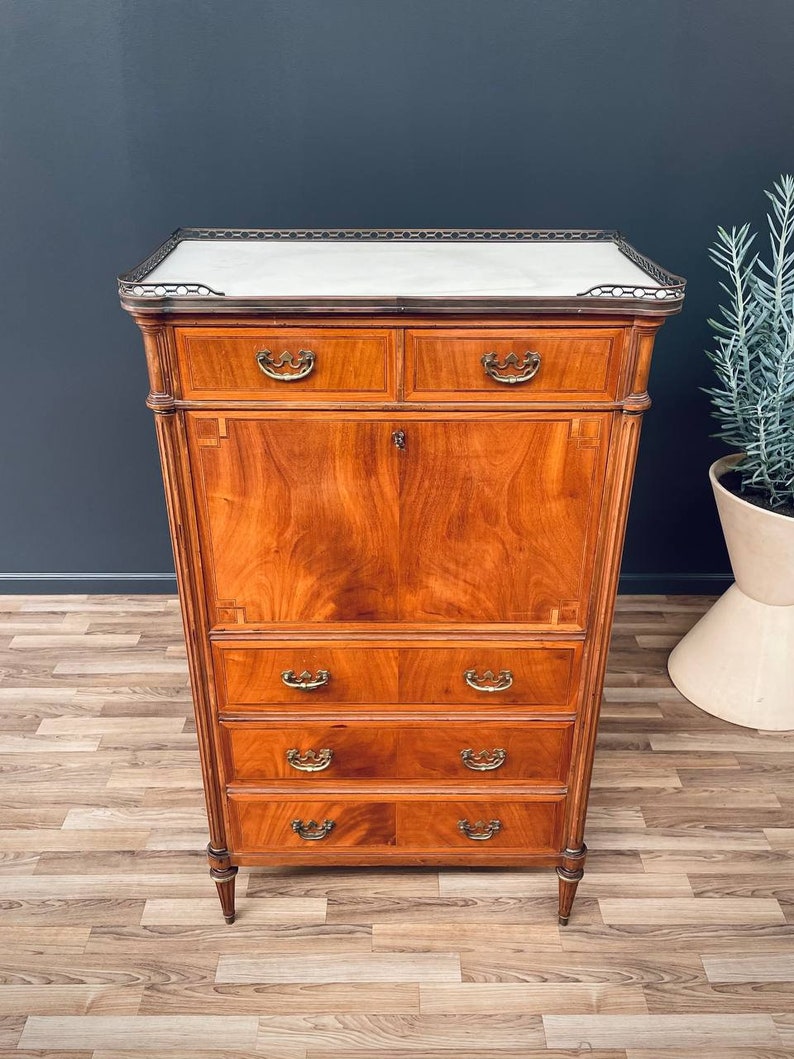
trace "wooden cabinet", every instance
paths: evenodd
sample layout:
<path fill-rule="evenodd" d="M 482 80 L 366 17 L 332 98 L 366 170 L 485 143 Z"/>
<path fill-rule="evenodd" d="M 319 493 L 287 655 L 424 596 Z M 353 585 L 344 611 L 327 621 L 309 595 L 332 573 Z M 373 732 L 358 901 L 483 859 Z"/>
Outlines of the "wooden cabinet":
<path fill-rule="evenodd" d="M 585 861 L 584 824 L 613 603 L 651 351 L 659 324 L 682 306 L 683 284 L 610 232 L 251 232 L 179 231 L 120 282 L 121 299 L 143 332 L 185 627 L 210 830 L 209 860 L 227 922 L 234 919 L 234 877 L 240 865 L 429 864 L 557 867 L 561 921 L 566 923 Z"/>

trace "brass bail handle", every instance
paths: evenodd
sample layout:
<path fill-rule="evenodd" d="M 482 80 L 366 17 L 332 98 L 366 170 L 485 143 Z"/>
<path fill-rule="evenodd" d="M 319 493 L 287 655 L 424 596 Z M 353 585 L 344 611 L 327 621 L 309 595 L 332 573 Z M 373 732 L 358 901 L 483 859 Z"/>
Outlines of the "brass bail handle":
<path fill-rule="evenodd" d="M 486 352 L 481 359 L 485 374 L 497 382 L 509 385 L 515 385 L 528 382 L 536 375 L 540 368 L 541 362 L 541 354 L 534 351 L 526 351 L 521 361 L 515 352 L 508 353 L 503 363 L 500 364 L 497 352 Z"/>
<path fill-rule="evenodd" d="M 325 819 L 321 825 L 316 820 L 310 820 L 305 822 L 299 819 L 291 820 L 291 828 L 302 840 L 309 841 L 319 841 L 327 838 L 335 826 L 335 821 L 332 819 Z"/>
<path fill-rule="evenodd" d="M 478 820 L 474 824 L 470 824 L 468 820 L 463 819 L 458 821 L 458 830 L 469 839 L 475 841 L 486 841 L 491 839 L 502 830 L 502 824 L 499 819 L 495 819 L 488 821 Z"/>
<path fill-rule="evenodd" d="M 282 683 L 287 687 L 294 689 L 305 691 L 311 691 L 325 686 L 329 684 L 331 677 L 330 671 L 323 669 L 317 671 L 316 676 L 305 670 L 296 676 L 294 670 L 283 671 L 281 675 Z"/>
<path fill-rule="evenodd" d="M 307 772 L 318 772 L 327 769 L 333 760 L 333 750 L 324 747 L 317 752 L 311 749 L 302 754 L 296 747 L 286 751 L 286 759 L 290 766 L 300 771 Z"/>
<path fill-rule="evenodd" d="M 460 756 L 463 764 L 468 768 L 475 771 L 491 771 L 500 768 L 506 761 L 506 750 L 502 748 L 495 748 L 489 752 L 486 748 L 476 754 L 471 748 L 460 750 Z"/>
<path fill-rule="evenodd" d="M 470 669 L 463 672 L 463 677 L 467 685 L 478 692 L 493 693 L 504 691 L 510 688 L 513 683 L 513 673 L 509 670 L 501 670 L 497 676 L 491 670 L 487 670 L 480 677 L 474 669 Z"/>
<path fill-rule="evenodd" d="M 307 377 L 315 369 L 316 355 L 312 350 L 299 350 L 295 357 L 287 349 L 277 357 L 270 350 L 266 349 L 256 353 L 255 358 L 260 370 L 267 376 L 275 381 L 284 382 L 298 381 Z"/>

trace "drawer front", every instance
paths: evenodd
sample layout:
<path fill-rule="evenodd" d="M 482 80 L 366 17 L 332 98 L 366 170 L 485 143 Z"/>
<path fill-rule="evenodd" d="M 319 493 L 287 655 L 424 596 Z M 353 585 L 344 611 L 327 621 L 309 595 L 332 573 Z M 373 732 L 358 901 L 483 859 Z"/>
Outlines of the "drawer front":
<path fill-rule="evenodd" d="M 405 398 L 409 401 L 451 401 L 512 403 L 529 401 L 558 402 L 609 401 L 617 398 L 623 343 L 623 331 L 616 329 L 561 328 L 557 329 L 419 330 L 406 332 Z"/>
<path fill-rule="evenodd" d="M 334 851 L 349 855 L 358 852 L 442 853 L 452 851 L 475 856 L 508 851 L 527 853 L 555 853 L 560 851 L 564 797 L 496 799 L 482 796 L 425 798 L 378 796 L 360 798 L 338 794 L 321 797 L 278 800 L 265 795 L 234 795 L 228 797 L 232 850 L 238 854 L 284 851 L 316 855 L 319 862 Z"/>
<path fill-rule="evenodd" d="M 336 723 L 283 726 L 251 721 L 237 723 L 223 722 L 221 728 L 228 782 L 247 784 L 277 780 L 292 780 L 310 785 L 320 785 L 335 781 L 395 777 L 399 774 L 398 731 L 396 727 Z"/>
<path fill-rule="evenodd" d="M 481 784 L 518 780 L 529 785 L 552 785 L 566 783 L 572 743 L 573 723 L 530 721 L 520 726 L 489 725 L 474 721 L 440 727 L 434 725 L 400 731 L 399 740 L 401 777 L 415 777 L 424 782 L 448 780 Z"/>
<path fill-rule="evenodd" d="M 216 682 L 220 709 L 244 712 L 278 704 L 293 704 L 303 712 L 333 704 L 367 705 L 396 704 L 429 706 L 446 705 L 470 705 L 485 710 L 511 705 L 567 709 L 576 708 L 582 645 L 577 641 L 539 641 L 535 644 L 476 641 L 428 648 L 391 640 L 386 646 L 362 646 L 357 642 L 315 641 L 262 646 L 251 640 L 214 643 Z"/>
<path fill-rule="evenodd" d="M 439 799 L 403 802 L 398 805 L 398 845 L 402 847 L 445 850 L 450 849 L 477 854 L 509 849 L 540 853 L 560 851 L 564 798 L 555 799 L 529 800 L 460 799 L 456 800 Z"/>
<path fill-rule="evenodd" d="M 383 400 L 395 397 L 395 349 L 394 332 L 387 330 L 362 330 L 274 328 L 180 328 L 175 332 L 181 396 L 190 400 L 230 400 L 320 402 L 324 401 Z"/>
<path fill-rule="evenodd" d="M 345 849 L 356 848 L 373 849 L 393 847 L 396 842 L 396 806 L 390 801 L 338 800 L 331 798 L 311 800 L 277 801 L 264 797 L 229 796 L 228 803 L 233 848 L 235 852 L 255 852 L 268 849 L 325 852 L 328 848 Z"/>
<path fill-rule="evenodd" d="M 550 642 L 532 647 L 476 642 L 453 646 L 413 648 L 399 651 L 400 702 L 408 704 L 435 704 L 452 703 L 482 707 L 515 705 L 574 707 L 577 696 L 581 647 L 579 643 Z"/>
<path fill-rule="evenodd" d="M 276 647 L 246 646 L 214 644 L 216 681 L 221 708 L 261 709 L 264 704 L 290 704 L 308 709 L 333 703 L 366 704 L 392 703 L 398 701 L 398 654 L 396 650 L 316 642 L 296 643 Z"/>
<path fill-rule="evenodd" d="M 566 783 L 573 732 L 573 722 L 529 721 L 521 725 L 487 725 L 477 721 L 401 725 L 363 722 L 316 724 L 274 725 L 256 721 L 224 722 L 221 726 L 228 782 L 235 784 L 254 784 L 278 780 L 292 780 L 310 786 L 339 781 L 368 779 L 489 784 L 516 780 L 533 785 L 558 785 Z"/>

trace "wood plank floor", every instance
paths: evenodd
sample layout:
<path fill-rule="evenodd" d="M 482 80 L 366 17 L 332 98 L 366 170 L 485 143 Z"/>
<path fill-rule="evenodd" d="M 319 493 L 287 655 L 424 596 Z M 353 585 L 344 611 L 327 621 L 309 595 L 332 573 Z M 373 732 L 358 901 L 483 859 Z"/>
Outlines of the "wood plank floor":
<path fill-rule="evenodd" d="M 278 1059 L 563 1059 L 780 1059 L 794 1054 L 794 734 L 759 733 L 722 723 L 698 711 L 672 688 L 664 670 L 667 652 L 710 603 L 703 597 L 623 597 L 619 600 L 588 825 L 589 864 L 568 928 L 557 927 L 554 873 L 494 870 L 240 870 L 238 923 L 226 928 L 206 869 L 204 811 L 177 602 L 172 597 L 0 597 L 0 1057 L 63 1059 L 246 1059 L 255 1055 Z"/>

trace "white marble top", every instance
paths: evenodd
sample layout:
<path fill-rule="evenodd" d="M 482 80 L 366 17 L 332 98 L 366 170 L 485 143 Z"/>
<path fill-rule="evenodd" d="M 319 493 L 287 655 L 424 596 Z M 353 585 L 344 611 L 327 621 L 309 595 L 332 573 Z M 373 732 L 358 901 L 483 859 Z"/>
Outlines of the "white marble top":
<path fill-rule="evenodd" d="M 612 242 L 380 242 L 318 241 L 304 242 L 213 240 L 186 240 L 181 242 L 143 281 L 147 284 L 201 283 L 230 297 L 253 298 L 370 298 L 374 297 L 469 298 L 574 297 L 598 285 L 659 288 L 660 284 L 636 266 Z"/>

